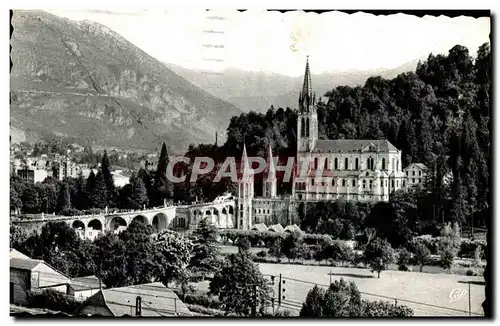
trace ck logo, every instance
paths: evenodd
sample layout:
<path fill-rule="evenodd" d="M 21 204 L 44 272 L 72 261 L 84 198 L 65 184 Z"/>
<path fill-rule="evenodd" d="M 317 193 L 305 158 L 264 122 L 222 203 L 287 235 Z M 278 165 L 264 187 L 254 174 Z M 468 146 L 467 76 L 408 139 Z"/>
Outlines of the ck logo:
<path fill-rule="evenodd" d="M 459 300 L 463 297 L 464 297 L 467 292 L 467 290 L 463 289 L 456 288 L 450 292 L 449 299 L 450 297 L 450 302 L 454 302 Z"/>

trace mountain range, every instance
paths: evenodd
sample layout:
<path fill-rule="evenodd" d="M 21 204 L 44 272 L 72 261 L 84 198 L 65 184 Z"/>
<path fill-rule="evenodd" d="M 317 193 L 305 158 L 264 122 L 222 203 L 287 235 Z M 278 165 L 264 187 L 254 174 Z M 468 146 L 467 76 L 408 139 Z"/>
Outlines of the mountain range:
<path fill-rule="evenodd" d="M 273 73 L 244 71 L 239 69 L 230 68 L 220 72 L 212 72 L 186 68 L 170 63 L 165 63 L 167 67 L 190 82 L 215 96 L 232 103 L 246 111 L 264 112 L 272 105 L 277 108 L 281 107 L 297 108 L 298 96 L 303 80 L 303 76 L 293 77 Z M 318 97 L 324 96 L 326 92 L 338 86 L 345 85 L 351 86 L 362 85 L 370 76 L 380 76 L 386 78 L 393 78 L 402 72 L 414 71 L 419 61 L 426 58 L 419 58 L 392 69 L 360 70 L 351 70 L 343 72 L 331 72 L 312 75 L 313 87 Z"/>
<path fill-rule="evenodd" d="M 74 21 L 41 11 L 19 11 L 15 10 L 11 22 L 14 28 L 11 38 L 11 101 L 10 110 L 11 140 L 15 142 L 40 140 L 58 136 L 71 138 L 81 144 L 91 144 L 96 146 L 146 150 L 158 149 L 165 140 L 173 154 L 185 152 L 189 143 L 213 142 L 217 131 L 221 140 L 230 118 L 243 112 L 238 107 L 214 96 L 187 81 L 169 69 L 163 64 L 105 26 L 89 21 Z"/>
<path fill-rule="evenodd" d="M 303 78 L 262 72 L 250 72 L 232 68 L 220 73 L 209 73 L 164 63 L 152 57 L 112 30 L 100 24 L 89 21 L 74 21 L 41 11 L 23 11 L 15 10 L 12 18 L 11 55 L 12 66 L 10 80 L 11 91 L 10 122 L 11 142 L 46 140 L 56 136 L 69 138 L 82 145 L 90 145 L 100 148 L 119 148 L 133 150 L 158 150 L 162 142 L 166 142 L 172 154 L 184 153 L 190 143 L 213 143 L 217 131 L 220 143 L 225 141 L 225 132 L 231 117 L 248 111 L 265 112 L 270 106 L 295 108 Z M 391 78 L 402 72 L 416 69 L 417 59 L 395 69 L 381 69 L 373 71 L 349 71 L 313 75 L 313 85 L 318 97 L 338 85 L 362 85 L 368 77 L 375 75 Z"/>

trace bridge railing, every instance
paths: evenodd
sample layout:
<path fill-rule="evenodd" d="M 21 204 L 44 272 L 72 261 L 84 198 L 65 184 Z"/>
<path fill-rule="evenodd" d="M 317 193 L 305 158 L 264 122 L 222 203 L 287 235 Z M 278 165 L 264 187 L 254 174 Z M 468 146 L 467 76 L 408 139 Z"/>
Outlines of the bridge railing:
<path fill-rule="evenodd" d="M 131 214 L 152 212 L 161 210 L 169 208 L 176 208 L 180 206 L 174 205 L 166 205 L 157 207 L 149 208 L 145 210 L 126 210 L 122 209 L 118 210 L 112 210 L 104 211 L 100 213 L 96 213 L 77 215 L 60 215 L 40 213 L 41 214 L 11 214 L 12 217 L 16 217 L 18 222 L 30 222 L 48 220 L 59 220 L 76 219 L 87 218 L 91 217 L 112 215 L 121 214 Z"/>
<path fill-rule="evenodd" d="M 161 210 L 169 208 L 183 208 L 198 207 L 215 205 L 220 204 L 233 203 L 236 201 L 233 199 L 226 199 L 220 202 L 201 202 L 182 205 L 170 204 L 165 205 L 151 208 L 134 210 L 132 209 L 116 209 L 105 211 L 100 212 L 102 213 L 95 213 L 69 216 L 63 215 L 47 214 L 43 213 L 37 214 L 11 214 L 12 217 L 16 217 L 18 219 L 14 222 L 34 222 L 48 220 L 56 221 L 63 220 L 76 219 L 89 218 L 99 216 L 106 216 L 120 214 L 138 214 L 152 212 Z"/>

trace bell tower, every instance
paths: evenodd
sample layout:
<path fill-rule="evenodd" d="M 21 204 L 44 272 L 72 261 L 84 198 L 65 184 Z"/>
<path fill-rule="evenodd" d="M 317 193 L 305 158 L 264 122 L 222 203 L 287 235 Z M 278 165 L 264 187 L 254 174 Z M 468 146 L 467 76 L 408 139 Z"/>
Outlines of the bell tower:
<path fill-rule="evenodd" d="M 318 137 L 318 121 L 316 109 L 316 100 L 312 90 L 312 86 L 310 68 L 308 60 L 309 56 L 307 56 L 303 85 L 299 96 L 298 107 L 297 132 L 297 148 L 298 152 L 308 152 L 313 148 Z"/>
<path fill-rule="evenodd" d="M 246 149 L 246 145 L 244 144 L 241 166 L 241 173 L 238 181 L 238 197 L 237 228 L 247 230 L 251 229 L 252 225 L 253 215 L 253 210 L 252 206 L 254 197 L 254 178 L 253 171 L 250 166 L 248 158 Z"/>

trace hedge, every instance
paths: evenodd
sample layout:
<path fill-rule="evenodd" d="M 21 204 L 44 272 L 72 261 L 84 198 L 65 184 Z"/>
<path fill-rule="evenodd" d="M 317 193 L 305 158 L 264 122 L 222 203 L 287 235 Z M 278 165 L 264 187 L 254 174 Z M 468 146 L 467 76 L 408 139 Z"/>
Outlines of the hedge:
<path fill-rule="evenodd" d="M 244 237 L 248 239 L 253 247 L 262 246 L 267 247 L 271 246 L 275 239 L 279 238 L 283 239 L 288 236 L 288 233 L 278 233 L 270 231 L 241 230 L 241 229 L 224 229 L 219 231 L 219 234 L 225 244 L 229 241 L 234 243 L 240 238 Z M 323 234 L 303 234 L 303 240 L 305 244 L 312 245 L 316 245 L 325 243 L 328 244 L 333 242 L 333 238 L 329 235 Z"/>
<path fill-rule="evenodd" d="M 474 258 L 476 249 L 479 245 L 482 251 L 481 259 L 485 259 L 485 253 L 486 242 L 483 240 L 476 240 L 462 239 L 460 249 L 457 257 L 468 258 Z M 414 240 L 423 242 L 434 256 L 439 254 L 438 249 L 439 247 L 440 237 L 433 237 L 429 235 L 419 236 L 414 238 Z"/>

